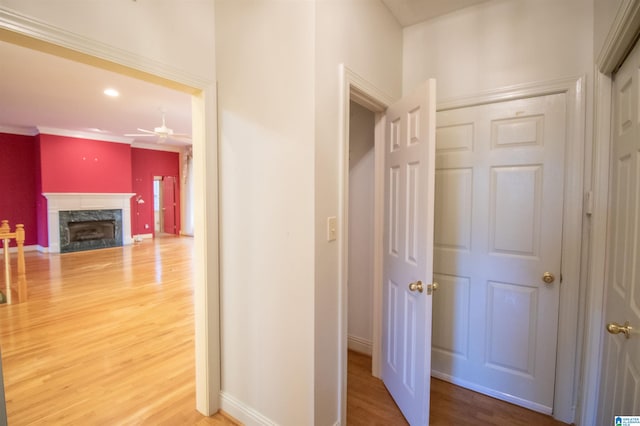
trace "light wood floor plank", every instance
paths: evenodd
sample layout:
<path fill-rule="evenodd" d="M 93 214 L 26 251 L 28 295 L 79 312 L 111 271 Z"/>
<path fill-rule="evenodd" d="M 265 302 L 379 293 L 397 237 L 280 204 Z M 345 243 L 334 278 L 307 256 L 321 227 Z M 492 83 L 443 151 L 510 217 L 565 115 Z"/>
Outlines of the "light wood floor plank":
<path fill-rule="evenodd" d="M 9 425 L 49 424 L 64 425 L 150 424 L 157 425 L 234 425 L 230 419 L 220 414 L 208 419 L 195 411 L 193 294 L 193 241 L 189 238 L 168 237 L 145 241 L 132 246 L 64 254 L 26 253 L 29 300 L 21 304 L 0 306 L 0 335 Z"/>
<path fill-rule="evenodd" d="M 12 426 L 44 424 L 69 425 L 237 425 L 232 419 L 220 413 L 212 417 L 201 416 L 195 409 L 193 295 L 193 239 L 170 237 L 151 240 L 127 247 L 63 254 L 26 253 L 28 289 L 28 301 L 20 304 L 0 306 L 0 339 L 9 422 Z M 549 418 L 440 381 L 432 381 L 432 425 L 562 425 Z M 371 376 L 370 357 L 349 353 L 348 425 L 402 425 L 406 423 L 381 382 Z"/>
<path fill-rule="evenodd" d="M 560 426 L 565 424 L 545 415 L 492 398 L 451 384 L 437 379 L 431 379 L 430 426 L 447 426 L 451 425 L 462 426 Z M 407 423 L 382 382 L 371 375 L 371 357 L 349 350 L 348 361 L 347 423 L 351 426 L 380 425 L 407 425 Z"/>

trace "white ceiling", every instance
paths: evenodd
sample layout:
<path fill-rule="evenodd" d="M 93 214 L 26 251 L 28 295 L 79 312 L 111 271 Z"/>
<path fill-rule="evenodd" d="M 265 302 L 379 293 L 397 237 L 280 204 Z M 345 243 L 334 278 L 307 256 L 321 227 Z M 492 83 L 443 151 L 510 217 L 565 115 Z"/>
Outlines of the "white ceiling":
<path fill-rule="evenodd" d="M 442 15 L 480 3 L 488 1 L 489 0 L 382 0 L 403 27 L 409 26 Z"/>
<path fill-rule="evenodd" d="M 176 133 L 191 134 L 191 95 L 62 58 L 0 41 L 0 132 L 37 134 L 38 130 L 53 129 L 75 132 L 82 132 L 82 136 L 93 135 L 97 138 L 121 138 L 126 141 L 125 134 L 138 132 L 138 128 L 151 130 L 162 125 L 162 110 L 166 111 L 166 125 Z M 382 0 L 403 27 L 488 0 Z M 156 137 L 127 138 L 136 145 L 156 143 L 175 146 L 184 146 L 186 142 L 178 140 L 159 142 Z M 109 98 L 102 93 L 108 87 L 117 89 L 121 95 L 116 98 Z"/>
<path fill-rule="evenodd" d="M 135 139 L 134 143 L 158 143 L 157 137 L 125 138 L 126 133 L 139 133 L 138 128 L 153 130 L 162 124 L 162 110 L 166 110 L 166 125 L 176 133 L 191 134 L 191 96 L 187 94 L 119 74 L 48 54 L 0 41 L 0 124 L 0 131 L 34 133 L 43 128 L 92 134 L 98 138 Z M 107 88 L 115 88 L 121 93 L 116 99 L 108 97 L 102 93 Z M 164 145 L 185 146 L 185 140 L 165 140 Z"/>

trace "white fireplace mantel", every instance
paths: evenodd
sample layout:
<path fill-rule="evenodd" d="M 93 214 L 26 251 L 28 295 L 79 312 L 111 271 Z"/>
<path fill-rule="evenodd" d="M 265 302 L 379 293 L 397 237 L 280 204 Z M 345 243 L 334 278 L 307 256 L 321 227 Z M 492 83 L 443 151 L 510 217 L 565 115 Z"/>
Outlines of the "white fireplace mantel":
<path fill-rule="evenodd" d="M 132 244 L 133 240 L 131 236 L 131 207 L 130 200 L 136 193 L 43 193 L 43 196 L 47 199 L 49 252 L 54 253 L 60 253 L 59 211 L 87 210 L 95 210 L 118 209 L 122 209 L 122 228 L 123 236 L 122 240 L 124 245 Z"/>

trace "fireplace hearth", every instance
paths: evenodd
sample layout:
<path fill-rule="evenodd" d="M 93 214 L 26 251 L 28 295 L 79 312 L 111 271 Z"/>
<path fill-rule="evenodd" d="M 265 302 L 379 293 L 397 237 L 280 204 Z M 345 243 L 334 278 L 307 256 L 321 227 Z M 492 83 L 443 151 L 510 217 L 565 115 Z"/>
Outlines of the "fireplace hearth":
<path fill-rule="evenodd" d="M 122 231 L 122 210 L 110 209 L 112 210 L 86 210 L 64 211 L 59 211 L 60 248 L 60 252 L 63 253 L 111 247 L 123 246 Z"/>

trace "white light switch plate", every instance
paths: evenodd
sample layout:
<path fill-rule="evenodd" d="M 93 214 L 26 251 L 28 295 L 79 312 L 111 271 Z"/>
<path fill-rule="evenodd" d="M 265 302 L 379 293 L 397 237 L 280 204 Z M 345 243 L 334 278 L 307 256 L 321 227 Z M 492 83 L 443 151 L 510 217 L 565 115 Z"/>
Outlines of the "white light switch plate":
<path fill-rule="evenodd" d="M 333 217 L 328 217 L 327 220 L 327 240 L 328 242 L 335 241 L 337 238 L 337 219 L 334 215 Z"/>

